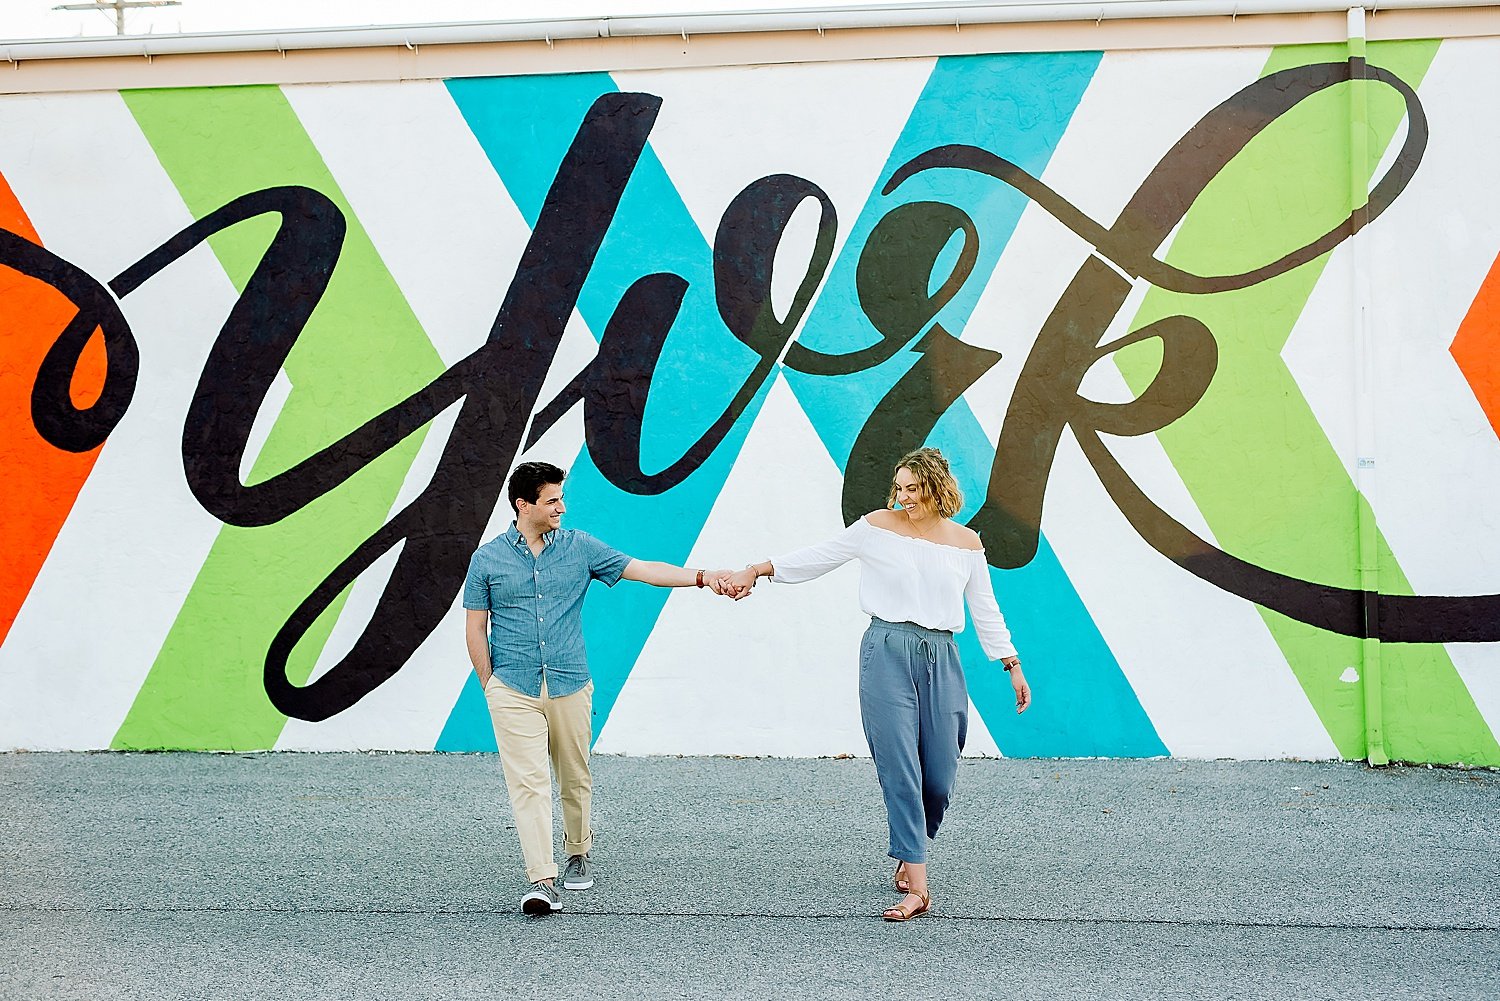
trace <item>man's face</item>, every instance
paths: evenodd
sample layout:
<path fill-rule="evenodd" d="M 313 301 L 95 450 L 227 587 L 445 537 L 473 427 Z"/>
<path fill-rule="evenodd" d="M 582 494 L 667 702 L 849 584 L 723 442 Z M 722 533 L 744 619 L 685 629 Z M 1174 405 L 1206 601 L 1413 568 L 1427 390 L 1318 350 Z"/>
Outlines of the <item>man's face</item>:
<path fill-rule="evenodd" d="M 518 520 L 543 533 L 557 529 L 566 510 L 563 495 L 562 484 L 544 484 L 535 503 L 530 503 L 521 498 L 517 503 Z"/>

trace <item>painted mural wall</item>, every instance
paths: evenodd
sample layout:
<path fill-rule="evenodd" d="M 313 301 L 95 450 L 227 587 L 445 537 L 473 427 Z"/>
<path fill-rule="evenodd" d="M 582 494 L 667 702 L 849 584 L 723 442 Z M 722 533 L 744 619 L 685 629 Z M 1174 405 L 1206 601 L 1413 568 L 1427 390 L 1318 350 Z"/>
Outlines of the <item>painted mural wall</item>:
<path fill-rule="evenodd" d="M 0 747 L 491 750 L 495 742 L 462 643 L 461 583 L 472 549 L 509 525 L 504 476 L 522 458 L 569 466 L 567 520 L 634 556 L 699 566 L 739 566 L 824 537 L 883 502 L 894 456 L 926 440 L 952 457 L 1037 700 L 1018 718 L 1003 673 L 960 635 L 975 710 L 969 753 L 1042 756 L 1365 757 L 1373 737 L 1392 758 L 1500 765 L 1500 260 L 1500 38 L 1372 44 L 1365 64 L 1341 47 L 1004 55 L 446 81 L 57 94 L 0 98 L 0 526 Z M 865 753 L 856 710 L 857 568 L 794 588 L 764 585 L 743 602 L 628 583 L 590 592 L 584 622 L 596 684 L 596 751 L 802 755 Z"/>

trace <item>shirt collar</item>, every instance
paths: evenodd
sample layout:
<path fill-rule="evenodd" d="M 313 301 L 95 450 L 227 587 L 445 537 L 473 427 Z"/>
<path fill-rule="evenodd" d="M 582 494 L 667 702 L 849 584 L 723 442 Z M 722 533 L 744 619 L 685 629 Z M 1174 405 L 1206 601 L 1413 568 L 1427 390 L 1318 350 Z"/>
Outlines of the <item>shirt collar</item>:
<path fill-rule="evenodd" d="M 517 549 L 529 548 L 524 536 L 519 531 L 517 524 L 514 521 L 505 534 L 509 542 Z M 542 539 L 544 548 L 549 547 L 554 543 L 558 530 L 555 529 L 543 534 Z"/>

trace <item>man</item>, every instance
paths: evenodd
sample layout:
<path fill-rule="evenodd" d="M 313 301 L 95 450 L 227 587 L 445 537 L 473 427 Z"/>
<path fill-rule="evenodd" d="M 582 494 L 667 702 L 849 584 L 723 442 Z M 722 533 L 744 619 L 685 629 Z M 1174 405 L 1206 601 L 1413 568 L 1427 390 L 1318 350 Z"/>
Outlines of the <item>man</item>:
<path fill-rule="evenodd" d="M 561 909 L 553 842 L 550 762 L 557 775 L 563 809 L 566 862 L 561 878 L 564 890 L 585 890 L 593 885 L 590 818 L 592 783 L 588 757 L 592 733 L 592 691 L 581 628 L 581 610 L 587 586 L 596 579 L 611 587 L 622 578 L 663 587 L 697 586 L 736 596 L 739 590 L 726 587 L 727 570 L 709 572 L 632 559 L 585 532 L 561 529 L 564 470 L 548 463 L 528 462 L 517 467 L 509 480 L 508 495 L 516 517 L 508 531 L 480 547 L 473 556 L 464 587 L 467 649 L 487 699 L 530 887 L 520 902 L 523 913 L 542 916 Z"/>

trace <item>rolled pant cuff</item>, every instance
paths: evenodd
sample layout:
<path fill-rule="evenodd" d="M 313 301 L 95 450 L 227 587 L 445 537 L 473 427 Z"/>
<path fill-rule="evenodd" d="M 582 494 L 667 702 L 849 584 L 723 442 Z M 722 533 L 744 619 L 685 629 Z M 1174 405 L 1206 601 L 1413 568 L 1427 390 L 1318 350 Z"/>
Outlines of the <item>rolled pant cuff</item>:
<path fill-rule="evenodd" d="M 567 855 L 571 856 L 585 854 L 591 850 L 592 842 L 592 834 L 580 842 L 565 841 L 564 847 Z"/>
<path fill-rule="evenodd" d="M 901 851 L 893 847 L 888 853 L 889 857 L 897 861 L 910 864 L 926 864 L 927 860 L 924 852 Z"/>
<path fill-rule="evenodd" d="M 555 862 L 534 868 L 528 867 L 526 871 L 526 875 L 529 882 L 534 883 L 544 880 L 551 879 L 555 880 L 559 872 L 558 867 Z"/>

